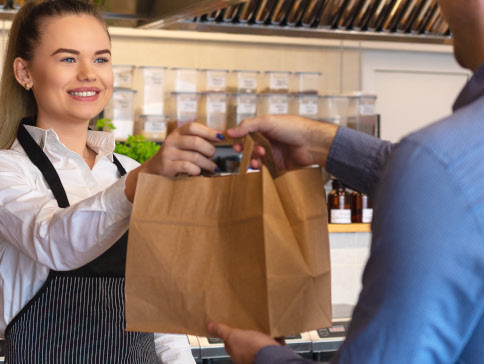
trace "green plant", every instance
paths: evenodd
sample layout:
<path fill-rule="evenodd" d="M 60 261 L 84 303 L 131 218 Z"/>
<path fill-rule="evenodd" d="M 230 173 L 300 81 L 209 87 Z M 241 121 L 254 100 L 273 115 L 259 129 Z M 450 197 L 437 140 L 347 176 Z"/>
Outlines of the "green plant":
<path fill-rule="evenodd" d="M 121 154 L 125 155 L 139 162 L 139 163 L 143 163 L 150 158 L 159 150 L 160 146 L 157 144 L 148 140 L 144 137 L 140 135 L 135 135 L 133 136 L 129 136 L 125 142 L 116 142 L 115 152 Z"/>
<path fill-rule="evenodd" d="M 105 131 L 114 130 L 115 128 L 116 127 L 112 124 L 110 119 L 106 118 L 101 118 L 96 120 L 96 130 L 100 131 L 104 131 L 105 127 L 107 130 Z"/>

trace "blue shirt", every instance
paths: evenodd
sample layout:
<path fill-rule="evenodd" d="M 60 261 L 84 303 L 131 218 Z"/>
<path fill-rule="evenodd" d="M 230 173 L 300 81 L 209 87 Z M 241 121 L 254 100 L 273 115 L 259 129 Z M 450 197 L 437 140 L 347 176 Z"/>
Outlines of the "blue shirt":
<path fill-rule="evenodd" d="M 333 144 L 327 164 L 328 171 L 353 188 L 376 195 L 371 254 L 363 275 L 363 286 L 345 342 L 333 359 L 333 363 L 484 363 L 484 64 L 473 76 L 458 98 L 451 116 L 406 137 L 397 146 L 341 127 Z M 256 357 L 255 364 L 308 363 L 286 348 L 273 346 L 262 349 Z"/>

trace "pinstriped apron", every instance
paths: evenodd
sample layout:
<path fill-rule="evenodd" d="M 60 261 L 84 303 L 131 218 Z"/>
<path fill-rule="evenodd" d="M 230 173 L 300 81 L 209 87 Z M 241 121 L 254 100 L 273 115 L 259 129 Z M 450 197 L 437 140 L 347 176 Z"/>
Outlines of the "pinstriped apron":
<path fill-rule="evenodd" d="M 127 233 L 102 255 L 86 265 L 76 270 L 63 272 L 51 270 L 45 283 L 40 290 L 8 325 L 6 331 L 6 364 L 87 364 L 121 364 L 150 364 L 159 363 L 155 350 L 153 334 L 125 331 L 125 295 L 125 267 L 127 240 Z M 50 161 L 24 127 L 25 124 L 35 125 L 32 119 L 23 119 L 20 125 L 17 138 L 32 162 L 39 168 L 50 187 L 60 207 L 65 208 L 69 206 L 67 196 L 57 173 Z M 121 176 L 127 173 L 115 156 L 114 161 Z"/>

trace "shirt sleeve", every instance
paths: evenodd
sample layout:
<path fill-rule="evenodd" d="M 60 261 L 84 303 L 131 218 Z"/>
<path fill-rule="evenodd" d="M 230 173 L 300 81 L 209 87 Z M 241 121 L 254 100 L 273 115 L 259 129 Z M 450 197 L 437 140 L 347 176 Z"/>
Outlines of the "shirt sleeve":
<path fill-rule="evenodd" d="M 333 363 L 433 363 L 456 362 L 468 339 L 476 328 L 482 314 L 484 298 L 482 286 L 482 274 L 484 266 L 482 226 L 478 221 L 472 197 L 467 193 L 469 189 L 458 175 L 459 169 L 447 164 L 432 152 L 417 144 L 408 141 L 401 144 L 393 154 L 389 167 L 382 177 L 376 201 L 371 254 L 363 275 L 363 287 L 344 343 L 334 359 Z"/>
<path fill-rule="evenodd" d="M 326 170 L 337 178 L 346 185 L 355 190 L 373 196 L 375 191 L 384 167 L 388 158 L 395 146 L 396 145 L 373 136 L 348 128 L 340 127 L 334 139 L 328 158 L 326 166 Z"/>
<path fill-rule="evenodd" d="M 317 363 L 303 358 L 287 347 L 283 346 L 268 346 L 263 348 L 259 351 L 254 359 L 254 364 L 306 364 Z"/>
<path fill-rule="evenodd" d="M 24 165 L 10 158 L 4 158 L 0 170 L 0 237 L 14 246 L 20 251 L 38 263 L 48 268 L 61 271 L 75 269 L 86 264 L 103 253 L 126 232 L 129 224 L 129 217 L 133 206 L 126 198 L 124 193 L 126 177 L 122 178 L 106 189 L 82 201 L 67 208 L 59 208 L 56 200 L 36 188 L 37 181 L 23 172 Z"/>
<path fill-rule="evenodd" d="M 155 347 L 158 357 L 163 364 L 195 364 L 195 361 L 192 355 L 190 346 L 186 335 L 165 334 L 159 333 L 154 333 L 155 341 Z"/>

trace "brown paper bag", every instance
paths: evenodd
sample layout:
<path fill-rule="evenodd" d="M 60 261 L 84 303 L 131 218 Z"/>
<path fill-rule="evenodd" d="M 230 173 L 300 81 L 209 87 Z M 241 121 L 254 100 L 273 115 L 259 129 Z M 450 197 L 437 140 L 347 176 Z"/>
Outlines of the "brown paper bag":
<path fill-rule="evenodd" d="M 212 320 L 225 323 L 234 327 L 259 330 L 274 337 L 279 337 L 331 326 L 330 262 L 327 223 L 327 212 L 320 168 L 307 168 L 288 172 L 277 177 L 272 163 L 267 160 L 273 174 L 264 166 L 259 173 L 246 173 L 254 141 L 247 137 L 239 175 L 211 177 L 188 177 L 181 180 L 146 174 L 140 174 L 130 225 L 126 272 L 126 309 L 127 329 L 137 331 L 190 334 L 207 337 L 207 324 Z"/>

